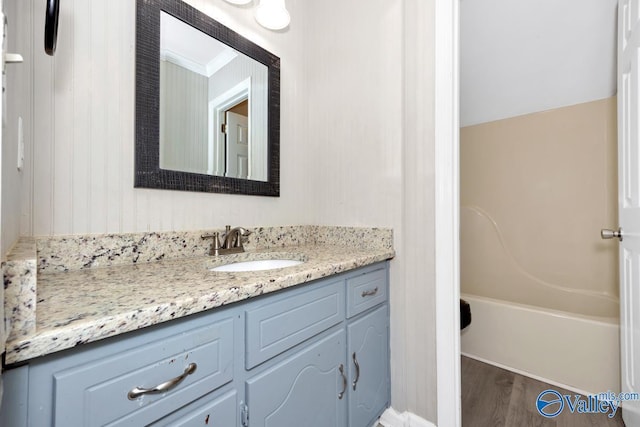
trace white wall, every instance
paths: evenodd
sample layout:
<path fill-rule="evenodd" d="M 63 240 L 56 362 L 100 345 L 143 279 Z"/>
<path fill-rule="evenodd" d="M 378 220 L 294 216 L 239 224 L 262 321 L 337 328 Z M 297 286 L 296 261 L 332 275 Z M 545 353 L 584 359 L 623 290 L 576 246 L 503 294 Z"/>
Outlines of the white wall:
<path fill-rule="evenodd" d="M 233 224 L 252 225 L 297 223 L 302 222 L 389 226 L 400 210 L 389 201 L 399 198 L 401 177 L 400 125 L 401 51 L 401 0 L 371 4 L 364 2 L 310 4 L 291 0 L 286 4 L 295 18 L 287 32 L 270 32 L 256 25 L 250 9 L 234 7 L 221 0 L 189 1 L 222 22 L 281 57 L 282 70 L 281 155 L 281 198 L 271 198 L 133 189 L 135 29 L 135 3 L 123 0 L 108 3 L 81 0 L 62 3 L 57 53 L 54 58 L 46 56 L 37 41 L 31 70 L 34 85 L 33 118 L 29 124 L 33 132 L 30 170 L 25 172 L 33 189 L 30 197 L 22 198 L 31 215 L 22 222 L 22 233 L 38 235 L 192 229 Z M 34 13 L 34 40 L 40 41 L 43 31 L 43 17 Z M 354 21 L 348 16 L 366 11 L 372 15 L 370 21 Z M 380 15 L 393 23 L 385 32 L 379 24 Z M 343 20 L 336 19 L 335 11 L 347 8 Z M 45 0 L 33 0 L 36 11 Z M 332 143 L 341 147 L 337 152 L 328 148 Z"/>
<path fill-rule="evenodd" d="M 21 194 L 28 189 L 27 173 L 18 171 L 17 166 L 18 138 L 18 117 L 22 116 L 26 123 L 30 123 L 32 89 L 29 74 L 24 72 L 31 67 L 32 31 L 31 25 L 32 3 L 18 0 L 5 0 L 4 4 L 9 23 L 8 46 L 8 51 L 22 53 L 26 63 L 8 65 L 6 69 L 6 105 L 5 112 L 6 120 L 3 125 L 2 158 L 2 222 L 0 242 L 0 253 L 3 257 L 20 235 L 21 209 Z M 28 125 L 24 127 L 25 139 L 29 140 L 31 136 L 31 130 Z"/>
<path fill-rule="evenodd" d="M 208 155 L 209 151 L 208 140 L 209 131 L 208 104 L 208 94 L 209 78 L 169 61 L 160 60 L 160 98 L 166 101 L 161 103 L 159 111 L 160 119 L 160 145 L 159 160 L 161 168 L 205 174 L 208 169 Z"/>
<path fill-rule="evenodd" d="M 206 10 L 223 22 L 256 41 L 282 58 L 282 117 L 294 119 L 282 131 L 282 180 L 281 198 L 270 198 L 133 189 L 135 30 L 135 2 L 121 0 L 110 2 L 78 1 L 61 2 L 58 48 L 54 59 L 45 55 L 39 43 L 43 35 L 43 14 L 34 13 L 34 38 L 35 51 L 31 70 L 34 86 L 33 117 L 29 125 L 33 131 L 31 167 L 24 175 L 30 179 L 31 194 L 23 199 L 24 211 L 30 213 L 22 223 L 22 233 L 39 235 L 193 229 L 234 224 L 250 225 L 299 223 L 305 219 L 306 209 L 313 210 L 307 188 L 311 179 L 297 159 L 304 156 L 305 145 L 291 142 L 302 138 L 296 118 L 304 109 L 304 100 L 292 94 L 302 76 L 294 67 L 303 50 L 298 28 L 286 33 L 271 33 L 256 26 L 249 10 L 234 7 L 220 0 L 206 3 Z M 44 0 L 32 0 L 36 11 L 44 8 Z M 296 2 L 290 2 L 291 13 L 296 13 Z"/>
<path fill-rule="evenodd" d="M 320 2 L 307 2 L 304 21 L 293 20 L 292 25 L 306 27 L 304 77 L 300 83 L 307 102 L 303 125 L 307 133 L 302 141 L 307 148 L 305 170 L 318 179 L 314 190 L 318 200 L 311 221 L 318 224 L 384 225 L 393 227 L 397 256 L 391 267 L 391 341 L 392 405 L 399 411 L 409 410 L 434 422 L 436 418 L 435 360 L 434 267 L 433 85 L 433 2 L 421 0 L 363 0 L 357 1 L 327 0 Z"/>
<path fill-rule="evenodd" d="M 461 41 L 461 125 L 466 126 L 610 97 L 616 93 L 616 22 L 617 0 L 461 0 L 460 9 Z"/>
<path fill-rule="evenodd" d="M 402 322 L 395 332 L 404 334 L 404 359 L 391 369 L 405 369 L 401 376 L 405 389 L 406 409 L 436 424 L 436 345 L 435 300 L 435 126 L 434 96 L 435 92 L 435 63 L 434 2 L 421 0 L 406 0 L 404 8 L 404 49 L 403 152 L 402 239 L 398 247 L 404 287 L 398 291 L 404 299 L 404 304 L 398 309 Z"/>
<path fill-rule="evenodd" d="M 191 229 L 239 225 L 323 224 L 394 227 L 397 253 L 391 268 L 392 406 L 401 411 L 409 410 L 432 421 L 436 419 L 433 239 L 433 1 L 416 0 L 286 1 L 293 20 L 288 31 L 267 32 L 255 23 L 251 8 L 233 6 L 221 0 L 188 0 L 192 4 L 238 32 L 281 57 L 281 198 L 272 198 L 133 189 L 135 29 L 135 2 L 128 0 L 79 0 L 62 2 L 57 56 L 47 58 L 42 49 L 44 0 L 31 0 L 34 10 L 34 61 L 27 69 L 33 82 L 33 115 L 27 125 L 30 131 L 28 168 L 25 172 L 27 192 L 22 198 L 21 234 L 45 235 Z M 405 38 L 412 41 L 405 52 Z"/>

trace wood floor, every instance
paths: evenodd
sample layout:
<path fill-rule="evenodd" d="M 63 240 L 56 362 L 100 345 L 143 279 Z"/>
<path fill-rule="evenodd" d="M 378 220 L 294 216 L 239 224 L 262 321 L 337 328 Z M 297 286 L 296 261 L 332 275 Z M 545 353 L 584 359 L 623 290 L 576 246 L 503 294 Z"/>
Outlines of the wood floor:
<path fill-rule="evenodd" d="M 462 427 L 469 427 L 572 427 L 585 427 L 608 426 L 624 427 L 619 408 L 614 419 L 609 419 L 606 414 L 587 414 L 571 413 L 566 404 L 563 411 L 556 418 L 546 418 L 540 415 L 536 408 L 536 399 L 541 392 L 548 389 L 556 390 L 562 395 L 567 394 L 574 395 L 575 393 L 505 370 L 462 356 L 461 364 L 462 384 Z"/>

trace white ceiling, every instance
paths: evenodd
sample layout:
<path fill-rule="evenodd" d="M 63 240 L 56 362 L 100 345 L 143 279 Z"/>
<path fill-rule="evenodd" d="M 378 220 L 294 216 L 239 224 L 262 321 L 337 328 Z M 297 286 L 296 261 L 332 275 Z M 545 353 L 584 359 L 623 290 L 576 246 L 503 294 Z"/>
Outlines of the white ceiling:
<path fill-rule="evenodd" d="M 161 55 L 163 59 L 169 60 L 193 71 L 209 77 L 239 54 L 233 49 L 227 46 L 210 36 L 200 31 L 178 19 L 164 12 L 161 12 L 161 33 L 160 37 Z"/>
<path fill-rule="evenodd" d="M 466 126 L 610 97 L 616 93 L 616 26 L 617 0 L 461 0 L 460 9 L 461 43 L 460 81 L 461 99 L 461 125 Z"/>

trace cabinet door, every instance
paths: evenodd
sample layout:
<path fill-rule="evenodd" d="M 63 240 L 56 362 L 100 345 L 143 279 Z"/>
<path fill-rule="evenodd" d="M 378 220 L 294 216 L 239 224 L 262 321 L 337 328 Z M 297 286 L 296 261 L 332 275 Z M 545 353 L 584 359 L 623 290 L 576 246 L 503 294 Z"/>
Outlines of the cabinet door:
<path fill-rule="evenodd" d="M 249 411 L 249 427 L 269 427 L 302 426 L 308 427 L 345 426 L 346 418 L 347 380 L 344 362 L 345 334 L 344 330 L 339 330 L 315 343 L 308 346 L 290 357 L 258 374 L 246 382 L 246 398 Z"/>
<path fill-rule="evenodd" d="M 349 391 L 349 427 L 369 427 L 389 403 L 389 374 L 388 307 L 386 304 L 348 325 Z"/>

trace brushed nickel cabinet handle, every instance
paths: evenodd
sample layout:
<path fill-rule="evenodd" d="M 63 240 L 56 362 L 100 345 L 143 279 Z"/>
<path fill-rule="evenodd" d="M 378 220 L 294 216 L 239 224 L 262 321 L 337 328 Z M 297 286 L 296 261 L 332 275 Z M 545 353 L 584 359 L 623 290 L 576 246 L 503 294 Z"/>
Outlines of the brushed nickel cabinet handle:
<path fill-rule="evenodd" d="M 352 385 L 354 392 L 356 389 L 357 383 L 359 379 L 360 373 L 360 368 L 355 351 L 352 355 L 353 362 L 355 366 L 356 370 L 356 377 L 353 382 Z"/>
<path fill-rule="evenodd" d="M 378 287 L 376 287 L 372 290 L 363 291 L 361 295 L 363 297 L 372 296 L 376 295 L 378 291 Z"/>
<path fill-rule="evenodd" d="M 344 372 L 344 368 L 343 364 L 340 364 L 339 367 L 339 371 L 342 377 L 343 383 L 343 387 L 342 391 L 338 394 L 338 398 L 341 400 L 343 398 L 347 388 L 347 378 Z"/>
<path fill-rule="evenodd" d="M 148 389 L 136 387 L 129 391 L 128 396 L 128 400 L 134 400 L 140 396 L 147 394 L 157 394 L 166 392 L 177 386 L 179 384 L 189 375 L 195 372 L 197 368 L 197 363 L 190 363 L 186 368 L 184 372 L 179 376 L 169 380 L 154 387 Z"/>

